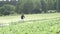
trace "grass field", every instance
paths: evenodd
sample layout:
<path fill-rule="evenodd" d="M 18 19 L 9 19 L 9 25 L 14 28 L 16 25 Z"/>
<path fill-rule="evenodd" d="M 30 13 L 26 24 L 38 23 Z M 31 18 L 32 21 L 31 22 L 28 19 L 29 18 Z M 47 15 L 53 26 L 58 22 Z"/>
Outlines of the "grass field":
<path fill-rule="evenodd" d="M 0 17 L 0 23 L 6 23 L 7 24 L 7 23 L 11 23 L 9 26 L 5 26 L 5 27 L 0 27 L 0 34 L 60 34 L 60 13 L 52 13 L 52 14 L 28 14 L 29 15 L 25 14 L 25 18 L 24 21 L 21 21 L 21 19 L 20 19 L 20 15 L 15 15 L 15 16 L 2 16 Z M 15 23 L 15 24 L 12 24 L 12 23 Z M 11 24 L 12 24 L 12 25 Z"/>
<path fill-rule="evenodd" d="M 60 17 L 60 14 L 58 13 L 53 13 L 55 14 L 51 13 L 53 14 L 27 14 L 29 15 L 25 14 L 25 18 L 24 21 L 31 20 L 35 20 L 46 19 L 50 19 Z M 0 23 L 5 23 L 16 22 L 21 21 L 20 16 L 21 15 L 14 15 L 10 16 L 0 16 Z"/>

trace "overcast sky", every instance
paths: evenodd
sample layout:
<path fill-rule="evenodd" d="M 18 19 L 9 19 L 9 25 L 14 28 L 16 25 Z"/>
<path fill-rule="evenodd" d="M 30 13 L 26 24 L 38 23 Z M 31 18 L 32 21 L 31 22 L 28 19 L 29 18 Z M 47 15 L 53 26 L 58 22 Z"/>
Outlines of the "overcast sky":
<path fill-rule="evenodd" d="M 0 0 L 1 2 L 2 0 Z M 15 0 L 17 1 L 19 0 Z M 4 0 L 5 1 L 7 0 Z M 9 1 L 10 1 L 11 0 L 9 0 Z"/>
<path fill-rule="evenodd" d="M 1 2 L 2 0 L 0 0 Z M 5 1 L 7 0 L 4 0 Z"/>
<path fill-rule="evenodd" d="M 1 1 L 3 0 L 0 0 Z"/>

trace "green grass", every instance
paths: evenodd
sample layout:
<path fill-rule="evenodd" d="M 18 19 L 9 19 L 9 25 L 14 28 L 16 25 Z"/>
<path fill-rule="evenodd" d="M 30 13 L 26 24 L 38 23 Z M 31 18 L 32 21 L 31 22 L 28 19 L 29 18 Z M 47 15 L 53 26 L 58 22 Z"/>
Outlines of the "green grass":
<path fill-rule="evenodd" d="M 25 16 L 29 18 L 25 18 L 23 22 L 19 22 L 21 21 L 17 22 L 15 23 L 18 23 L 14 25 L 10 25 L 5 27 L 0 27 L 0 34 L 60 34 L 60 18 L 59 13 L 56 13 L 52 14 L 37 14 L 27 15 Z M 16 18 L 19 18 L 19 14 L 18 17 L 16 16 L 14 17 L 13 15 L 12 17 L 10 16 L 3 17 L 4 18 L 8 18 L 8 20 L 11 19 L 12 18 L 15 19 L 15 17 L 18 21 L 18 19 Z M 0 18 L 2 19 L 2 17 Z M 32 17 L 33 17 L 33 18 L 32 19 Z M 38 18 L 37 19 L 37 17 L 38 17 Z M 32 20 L 29 20 L 30 19 Z M 13 23 L 13 22 L 12 21 L 12 23 Z M 10 17 L 11 17 L 11 18 L 10 18 Z"/>
<path fill-rule="evenodd" d="M 60 13 L 53 13 L 55 14 L 51 13 L 53 14 L 27 14 L 29 15 L 25 14 L 25 18 L 24 21 L 30 20 L 34 20 L 45 19 L 50 19 L 60 17 Z M 5 23 L 16 22 L 21 21 L 20 16 L 21 15 L 14 15 L 10 16 L 0 16 L 0 23 Z"/>

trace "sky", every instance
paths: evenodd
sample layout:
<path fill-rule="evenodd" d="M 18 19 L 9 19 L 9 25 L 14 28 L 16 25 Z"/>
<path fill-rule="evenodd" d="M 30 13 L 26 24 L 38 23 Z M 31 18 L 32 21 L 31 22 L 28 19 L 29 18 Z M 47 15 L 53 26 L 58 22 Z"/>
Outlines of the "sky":
<path fill-rule="evenodd" d="M 0 0 L 1 2 L 2 0 Z M 5 1 L 7 0 L 4 0 Z"/>
<path fill-rule="evenodd" d="M 1 2 L 2 0 L 0 0 Z M 10 1 L 12 0 L 8 0 Z M 17 1 L 19 0 L 15 0 Z M 4 0 L 5 1 L 7 0 Z"/>
<path fill-rule="evenodd" d="M 1 1 L 3 0 L 0 0 Z"/>

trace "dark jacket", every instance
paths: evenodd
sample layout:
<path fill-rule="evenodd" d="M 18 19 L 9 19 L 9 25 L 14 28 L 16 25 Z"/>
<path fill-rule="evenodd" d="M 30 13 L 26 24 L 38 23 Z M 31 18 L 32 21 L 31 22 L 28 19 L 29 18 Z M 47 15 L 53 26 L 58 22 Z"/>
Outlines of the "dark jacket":
<path fill-rule="evenodd" d="M 23 15 L 21 15 L 21 19 L 24 19 L 25 16 Z"/>

